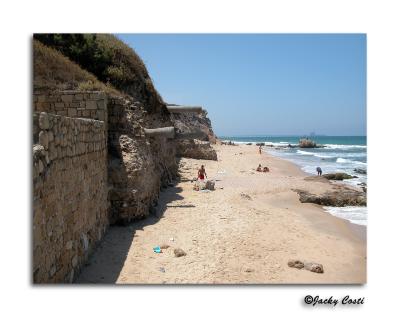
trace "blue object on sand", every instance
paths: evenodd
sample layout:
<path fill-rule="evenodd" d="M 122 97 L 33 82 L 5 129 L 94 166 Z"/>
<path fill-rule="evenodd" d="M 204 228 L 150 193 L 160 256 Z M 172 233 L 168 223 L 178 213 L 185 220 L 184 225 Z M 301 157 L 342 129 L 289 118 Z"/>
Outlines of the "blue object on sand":
<path fill-rule="evenodd" d="M 153 251 L 156 253 L 161 253 L 161 249 L 160 246 L 155 246 L 157 247 L 153 247 Z"/>

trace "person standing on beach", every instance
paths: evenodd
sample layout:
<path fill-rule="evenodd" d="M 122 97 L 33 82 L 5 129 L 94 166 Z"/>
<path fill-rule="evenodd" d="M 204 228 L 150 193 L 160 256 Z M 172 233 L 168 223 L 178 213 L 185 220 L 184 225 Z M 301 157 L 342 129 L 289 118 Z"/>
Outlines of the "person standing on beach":
<path fill-rule="evenodd" d="M 201 167 L 198 171 L 198 179 L 202 180 L 206 179 L 204 178 L 207 177 L 206 171 L 205 170 L 204 165 L 201 165 Z"/>
<path fill-rule="evenodd" d="M 259 149 L 259 154 L 263 153 L 262 152 L 262 146 L 260 144 Z"/>
<path fill-rule="evenodd" d="M 318 174 L 318 176 L 321 176 L 322 174 L 322 169 L 319 167 L 317 167 L 316 170 Z"/>

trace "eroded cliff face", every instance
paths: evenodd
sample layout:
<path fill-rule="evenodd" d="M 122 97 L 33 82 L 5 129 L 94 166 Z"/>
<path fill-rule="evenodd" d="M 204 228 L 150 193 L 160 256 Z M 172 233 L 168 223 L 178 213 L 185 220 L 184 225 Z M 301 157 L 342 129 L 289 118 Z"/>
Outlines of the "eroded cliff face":
<path fill-rule="evenodd" d="M 108 106 L 109 119 L 108 156 L 108 169 L 109 199 L 111 203 L 111 223 L 125 224 L 131 221 L 143 218 L 149 215 L 152 209 L 157 203 L 160 189 L 167 186 L 174 180 L 177 171 L 176 154 L 176 146 L 173 140 L 168 140 L 164 138 L 149 138 L 145 136 L 143 129 L 148 128 L 171 126 L 172 124 L 168 113 L 161 103 L 159 108 L 151 112 L 140 102 L 128 97 L 122 98 L 110 98 Z"/>
<path fill-rule="evenodd" d="M 217 154 L 211 145 L 219 142 L 213 131 L 210 119 L 207 117 L 207 113 L 204 109 L 201 113 L 172 113 L 171 116 L 173 122 L 176 129 L 179 133 L 194 133 L 201 131 L 204 136 L 198 139 L 186 140 L 176 140 L 177 148 L 177 156 L 198 159 L 217 160 Z"/>
<path fill-rule="evenodd" d="M 199 140 L 211 142 L 209 143 L 214 144 L 217 142 L 217 138 L 213 131 L 210 119 L 207 117 L 207 113 L 204 109 L 201 113 L 174 113 L 170 115 L 178 132 L 184 133 L 188 133 L 195 132 L 199 130 L 204 133 L 204 137 Z M 168 104 L 172 106 L 178 106 L 173 104 Z"/>

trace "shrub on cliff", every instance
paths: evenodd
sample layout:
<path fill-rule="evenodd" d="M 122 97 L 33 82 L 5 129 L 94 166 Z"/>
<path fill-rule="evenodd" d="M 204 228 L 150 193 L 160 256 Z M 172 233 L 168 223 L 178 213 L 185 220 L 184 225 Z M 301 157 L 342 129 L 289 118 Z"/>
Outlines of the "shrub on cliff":
<path fill-rule="evenodd" d="M 112 86 L 106 85 L 98 80 L 95 76 L 84 70 L 78 65 L 62 54 L 58 51 L 44 45 L 35 39 L 33 42 L 33 87 L 35 91 L 40 90 L 52 90 L 56 89 L 65 90 L 73 89 L 82 90 L 102 90 L 116 94 L 117 92 Z"/>
<path fill-rule="evenodd" d="M 160 108 L 164 104 L 160 96 L 154 87 L 146 68 L 143 62 L 137 54 L 127 45 L 111 34 L 35 34 L 34 38 L 38 40 L 44 44 L 57 50 L 78 64 L 84 69 L 93 74 L 101 81 L 114 87 L 134 97 L 145 104 L 149 111 Z"/>

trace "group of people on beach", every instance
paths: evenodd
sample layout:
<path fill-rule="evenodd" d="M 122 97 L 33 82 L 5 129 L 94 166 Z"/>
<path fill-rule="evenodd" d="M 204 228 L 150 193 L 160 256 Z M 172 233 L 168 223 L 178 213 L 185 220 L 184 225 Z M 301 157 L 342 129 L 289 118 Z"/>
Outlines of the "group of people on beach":
<path fill-rule="evenodd" d="M 203 181 L 207 178 L 207 174 L 204 165 L 201 165 L 200 169 L 198 171 L 198 175 L 197 179 Z M 258 172 L 269 172 L 269 168 L 267 166 L 263 167 L 262 166 L 260 163 L 256 170 Z M 316 169 L 318 176 L 321 176 L 322 174 L 322 169 L 318 166 Z M 259 147 L 260 151 L 260 155 L 261 153 L 261 146 Z"/>
<path fill-rule="evenodd" d="M 269 168 L 267 166 L 263 167 L 262 167 L 260 163 L 259 165 L 256 170 L 256 171 L 261 172 L 269 172 Z"/>

